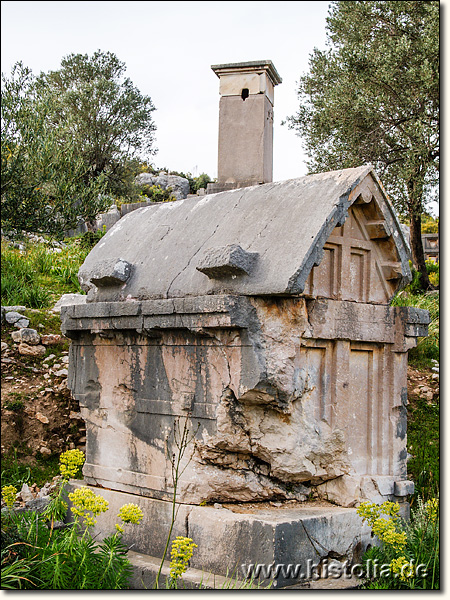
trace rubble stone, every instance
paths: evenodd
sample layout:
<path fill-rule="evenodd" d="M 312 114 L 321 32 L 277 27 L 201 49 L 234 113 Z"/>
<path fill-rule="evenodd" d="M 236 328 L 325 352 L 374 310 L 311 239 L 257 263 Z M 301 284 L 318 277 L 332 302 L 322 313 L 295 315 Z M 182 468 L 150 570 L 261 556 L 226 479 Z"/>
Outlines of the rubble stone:
<path fill-rule="evenodd" d="M 27 328 L 23 328 L 18 331 L 15 331 L 10 334 L 15 343 L 24 343 L 30 345 L 39 345 L 41 341 L 41 337 L 35 329 Z"/>
<path fill-rule="evenodd" d="M 47 334 L 41 336 L 41 342 L 44 346 L 48 346 L 57 345 L 61 343 L 62 339 L 61 335 L 57 334 Z"/>
<path fill-rule="evenodd" d="M 27 356 L 42 356 L 45 354 L 46 350 L 45 346 L 39 344 L 37 345 L 29 345 L 26 343 L 22 342 L 19 344 L 18 351 L 20 355 Z"/>

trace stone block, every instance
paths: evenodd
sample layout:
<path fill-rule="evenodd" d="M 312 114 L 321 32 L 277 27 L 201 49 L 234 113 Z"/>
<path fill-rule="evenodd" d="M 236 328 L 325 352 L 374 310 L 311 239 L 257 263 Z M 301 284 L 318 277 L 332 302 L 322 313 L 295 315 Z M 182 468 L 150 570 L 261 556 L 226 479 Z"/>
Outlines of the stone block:
<path fill-rule="evenodd" d="M 197 270 L 206 275 L 212 279 L 219 279 L 225 277 L 232 277 L 246 275 L 250 275 L 254 267 L 257 257 L 257 253 L 250 253 L 243 250 L 237 243 L 223 247 L 210 249 L 205 253 L 197 266 Z"/>
<path fill-rule="evenodd" d="M 11 336 L 15 343 L 19 343 L 23 342 L 29 345 L 38 345 L 41 341 L 41 337 L 36 330 L 29 328 L 23 328 L 18 331 L 12 332 Z"/>
<path fill-rule="evenodd" d="M 132 265 L 128 262 L 122 259 L 117 260 L 115 259 L 105 259 L 97 264 L 95 269 L 89 274 L 89 279 L 96 287 L 105 287 L 121 285 L 127 281 L 131 275 L 132 269 Z"/>
<path fill-rule="evenodd" d="M 46 352 L 45 346 L 39 344 L 37 345 L 29 345 L 25 343 L 21 342 L 19 345 L 18 350 L 19 354 L 26 356 L 43 356 Z"/>
<path fill-rule="evenodd" d="M 104 213 L 99 214 L 96 220 L 96 226 L 97 230 L 104 230 L 108 231 L 121 219 L 121 214 L 116 205 L 112 205 L 108 211 Z"/>
<path fill-rule="evenodd" d="M 15 326 L 20 328 L 24 328 L 28 327 L 29 321 L 25 316 L 16 311 L 9 311 L 5 313 L 5 319 L 7 323 Z"/>
<path fill-rule="evenodd" d="M 333 557 L 350 562 L 359 560 L 369 544 L 373 543 L 369 528 L 363 525 L 355 510 L 314 503 L 299 504 L 289 503 L 276 507 L 265 504 L 227 505 L 220 509 L 207 506 L 177 505 L 178 512 L 171 540 L 178 535 L 189 537 L 198 545 L 190 562 L 191 568 L 202 570 L 207 579 L 209 572 L 224 576 L 231 574 L 244 578 L 250 566 L 260 564 L 268 566 L 272 564 L 297 565 L 297 573 L 279 573 L 272 587 L 276 588 L 304 581 L 308 578 L 308 565 L 317 567 L 322 558 Z M 92 488 L 109 502 L 109 512 L 100 515 L 92 533 L 101 539 L 114 531 L 119 507 L 130 502 L 137 504 L 142 510 L 144 517 L 140 525 L 129 525 L 125 527 L 124 540 L 125 544 L 133 543 L 133 551 L 157 557 L 162 555 L 170 525 L 172 509 L 170 502 L 104 489 Z M 81 486 L 80 482 L 71 481 L 73 488 Z"/>
<path fill-rule="evenodd" d="M 414 493 L 414 481 L 402 480 L 404 481 L 396 481 L 394 484 L 394 495 L 402 497 L 410 495 Z"/>
<path fill-rule="evenodd" d="M 62 339 L 61 335 L 57 334 L 49 334 L 45 335 L 41 335 L 41 343 L 45 346 L 50 346 L 57 345 L 61 343 L 62 343 Z"/>
<path fill-rule="evenodd" d="M 70 293 L 68 294 L 63 294 L 59 300 L 56 303 L 52 309 L 52 312 L 57 313 L 61 313 L 62 307 L 68 307 L 73 305 L 84 304 L 86 303 L 87 296 L 79 293 Z"/>

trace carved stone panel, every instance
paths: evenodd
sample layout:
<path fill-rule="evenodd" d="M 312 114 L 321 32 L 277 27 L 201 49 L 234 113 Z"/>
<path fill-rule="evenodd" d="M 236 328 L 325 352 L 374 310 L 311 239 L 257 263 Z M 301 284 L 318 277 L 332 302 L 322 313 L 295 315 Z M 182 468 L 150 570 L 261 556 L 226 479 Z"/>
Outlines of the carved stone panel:
<path fill-rule="evenodd" d="M 387 224 L 373 199 L 366 204 L 362 199 L 349 209 L 349 216 L 343 225 L 335 228 L 323 247 L 323 256 L 319 265 L 313 267 L 306 283 L 304 294 L 309 297 L 321 297 L 365 303 L 388 303 L 398 280 L 401 276 L 401 265 L 397 250 L 390 237 Z"/>

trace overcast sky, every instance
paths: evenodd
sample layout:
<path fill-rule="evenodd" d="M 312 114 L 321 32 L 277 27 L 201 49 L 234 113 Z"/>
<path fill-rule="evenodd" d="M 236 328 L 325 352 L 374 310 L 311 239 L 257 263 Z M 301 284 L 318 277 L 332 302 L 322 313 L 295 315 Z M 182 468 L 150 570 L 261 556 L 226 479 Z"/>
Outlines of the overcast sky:
<path fill-rule="evenodd" d="M 150 96 L 157 110 L 153 114 L 157 128 L 156 139 L 157 155 L 152 159 L 154 166 L 197 175 L 204 172 L 213 178 L 217 176 L 217 163 L 219 80 L 210 67 L 215 64 L 261 60 L 271 60 L 283 81 L 275 89 L 274 126 L 274 181 L 306 175 L 305 157 L 300 138 L 281 121 L 297 112 L 298 107 L 297 86 L 300 76 L 308 70 L 308 61 L 314 47 L 325 49 L 326 36 L 325 31 L 329 1 L 195 2 L 141 2 L 1 1 L 1 71 L 9 74 L 13 65 L 20 60 L 36 74 L 59 68 L 61 59 L 71 53 L 93 54 L 97 50 L 113 52 L 127 67 L 126 75 L 143 94 Z M 444 17 L 448 11 L 448 0 L 445 5 Z"/>
<path fill-rule="evenodd" d="M 40 2 L 3 1 L 1 19 L 1 72 L 9 74 L 13 65 L 20 60 L 36 74 L 59 68 L 62 57 L 72 53 L 92 54 L 97 50 L 113 52 L 127 67 L 126 75 L 143 94 L 150 96 L 157 110 L 153 114 L 156 127 L 156 146 L 159 150 L 153 161 L 155 166 L 197 175 L 204 171 L 212 177 L 217 177 L 219 80 L 210 67 L 215 64 L 261 60 L 272 60 L 283 82 L 275 88 L 274 151 L 274 181 L 306 175 L 305 159 L 300 138 L 280 122 L 297 111 L 298 105 L 296 93 L 298 79 L 308 68 L 308 58 L 314 47 L 324 48 L 326 19 L 329 3 L 324 1 L 272 2 L 117 2 Z"/>

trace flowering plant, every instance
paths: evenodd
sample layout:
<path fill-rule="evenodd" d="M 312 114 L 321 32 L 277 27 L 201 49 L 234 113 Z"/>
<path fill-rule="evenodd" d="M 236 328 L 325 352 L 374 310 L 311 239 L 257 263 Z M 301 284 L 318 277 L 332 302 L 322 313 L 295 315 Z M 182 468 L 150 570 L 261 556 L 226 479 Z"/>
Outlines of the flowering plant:
<path fill-rule="evenodd" d="M 64 479 L 75 478 L 81 469 L 85 461 L 85 456 L 83 452 L 77 449 L 73 449 L 65 452 L 61 454 L 59 462 L 60 464 L 60 472 Z"/>
<path fill-rule="evenodd" d="M 85 526 L 88 527 L 95 525 L 97 521 L 94 517 L 98 516 L 99 514 L 108 510 L 109 504 L 103 497 L 97 495 L 89 488 L 85 486 L 82 487 L 69 494 L 69 498 L 73 504 L 71 511 L 75 516 L 77 522 L 80 517 L 83 521 Z"/>
<path fill-rule="evenodd" d="M 191 538 L 181 536 L 177 536 L 175 540 L 172 543 L 170 568 L 169 581 L 169 587 L 174 588 L 178 579 L 186 572 L 189 561 L 193 554 L 193 549 L 198 547 Z"/>
<path fill-rule="evenodd" d="M 136 504 L 130 503 L 122 506 L 119 510 L 118 516 L 124 524 L 128 523 L 133 524 L 139 524 L 143 517 L 143 512 Z M 118 532 L 123 533 L 125 529 L 120 525 L 116 523 L 116 528 Z"/>
<path fill-rule="evenodd" d="M 385 581 L 367 581 L 365 587 L 371 589 L 403 589 L 437 589 L 439 585 L 439 498 L 433 498 L 424 503 L 420 497 L 417 499 L 418 508 L 411 511 L 411 521 L 403 521 L 399 516 L 399 505 L 392 502 L 385 502 L 380 505 L 364 502 L 357 508 L 357 513 L 371 528 L 373 534 L 380 540 L 381 545 L 370 548 L 365 555 L 366 562 L 376 562 L 388 567 Z"/>
<path fill-rule="evenodd" d="M 4 486 L 1 491 L 3 498 L 6 503 L 8 508 L 12 509 L 13 506 L 16 498 L 17 493 L 17 489 L 12 485 L 7 485 L 9 486 Z"/>

